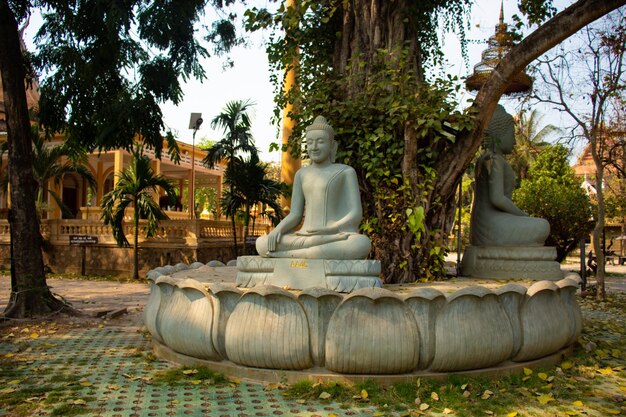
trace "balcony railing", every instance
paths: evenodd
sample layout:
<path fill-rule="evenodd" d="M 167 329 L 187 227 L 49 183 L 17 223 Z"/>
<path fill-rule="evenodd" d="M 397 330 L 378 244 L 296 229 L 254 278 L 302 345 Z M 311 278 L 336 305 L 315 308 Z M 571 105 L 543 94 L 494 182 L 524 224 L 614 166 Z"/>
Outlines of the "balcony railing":
<path fill-rule="evenodd" d="M 143 245 L 161 245 L 166 244 L 195 246 L 232 241 L 232 225 L 230 221 L 201 220 L 165 220 L 160 222 L 155 236 L 145 239 L 147 223 L 144 219 L 140 221 L 139 239 Z M 99 244 L 108 244 L 115 245 L 111 227 L 103 224 L 100 220 L 90 219 L 63 220 L 59 219 L 52 219 L 48 220 L 41 220 L 41 231 L 44 238 L 53 244 L 69 244 L 69 235 L 85 235 L 96 236 Z M 0 218 L 0 243 L 10 243 L 9 225 L 7 220 Z M 251 224 L 249 235 L 258 236 L 268 233 L 271 229 L 270 224 L 256 223 L 253 231 Z M 127 239 L 132 243 L 133 226 L 131 221 L 125 221 L 124 228 Z M 237 224 L 237 231 L 238 242 L 243 240 L 243 225 Z"/>

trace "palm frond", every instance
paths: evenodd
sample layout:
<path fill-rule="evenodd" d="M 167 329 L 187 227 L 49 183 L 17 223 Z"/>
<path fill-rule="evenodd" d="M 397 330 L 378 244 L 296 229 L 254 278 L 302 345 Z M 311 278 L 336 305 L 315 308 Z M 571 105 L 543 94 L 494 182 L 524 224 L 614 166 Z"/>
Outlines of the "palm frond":
<path fill-rule="evenodd" d="M 48 189 L 49 194 L 52 196 L 55 201 L 55 202 L 60 209 L 61 210 L 62 218 L 65 219 L 70 219 L 74 218 L 74 215 L 71 210 L 67 205 L 63 203 L 62 199 L 57 193 L 52 190 Z"/>

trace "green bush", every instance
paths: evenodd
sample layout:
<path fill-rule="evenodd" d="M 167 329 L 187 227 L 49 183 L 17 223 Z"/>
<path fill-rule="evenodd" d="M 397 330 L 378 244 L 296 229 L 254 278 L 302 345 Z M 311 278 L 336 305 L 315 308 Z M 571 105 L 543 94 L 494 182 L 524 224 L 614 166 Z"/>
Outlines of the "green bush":
<path fill-rule="evenodd" d="M 577 247 L 579 240 L 589 234 L 593 227 L 592 211 L 590 201 L 580 185 L 580 181 L 574 174 L 568 163 L 569 152 L 563 145 L 547 146 L 539 155 L 529 171 L 529 178 L 522 181 L 519 189 L 514 191 L 513 200 L 520 208 L 533 216 L 546 219 L 550 224 L 551 231 L 545 245 L 557 247 L 557 261 L 561 262 L 571 250 Z"/>

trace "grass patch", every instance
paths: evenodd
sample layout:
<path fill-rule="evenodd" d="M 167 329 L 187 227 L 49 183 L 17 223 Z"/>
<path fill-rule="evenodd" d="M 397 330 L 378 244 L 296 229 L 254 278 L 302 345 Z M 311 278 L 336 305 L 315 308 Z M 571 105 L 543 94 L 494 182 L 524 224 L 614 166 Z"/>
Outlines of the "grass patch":
<path fill-rule="evenodd" d="M 46 278 L 59 279 L 90 281 L 101 281 L 121 283 L 144 283 L 147 281 L 143 278 L 138 280 L 133 279 L 131 276 L 117 275 L 113 275 L 107 274 L 103 275 L 91 274 L 81 275 L 78 273 L 69 273 L 50 273 L 46 274 Z"/>
<path fill-rule="evenodd" d="M 81 404 L 75 404 L 65 403 L 67 404 L 62 404 L 56 407 L 51 411 L 50 416 L 63 416 L 61 417 L 70 416 L 74 416 L 83 414 L 90 413 L 92 410 L 86 406 Z"/>
<path fill-rule="evenodd" d="M 211 384 L 224 384 L 229 382 L 229 380 L 225 375 L 213 371 L 205 367 L 184 367 L 169 370 L 157 373 L 152 380 L 152 383 L 162 385 L 177 385 L 196 384 L 198 381 Z"/>

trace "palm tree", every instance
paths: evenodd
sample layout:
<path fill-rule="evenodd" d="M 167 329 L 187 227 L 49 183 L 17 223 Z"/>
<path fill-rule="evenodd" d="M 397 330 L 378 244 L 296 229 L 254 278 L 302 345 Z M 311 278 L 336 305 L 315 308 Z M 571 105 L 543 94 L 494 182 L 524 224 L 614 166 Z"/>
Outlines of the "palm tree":
<path fill-rule="evenodd" d="M 258 204 L 269 206 L 274 211 L 274 215 L 280 220 L 283 214 L 278 200 L 286 188 L 285 184 L 268 178 L 268 165 L 260 162 L 258 154 L 254 153 L 248 158 L 235 157 L 228 166 L 225 173 L 225 183 L 229 185 L 229 189 L 225 192 L 222 202 L 222 210 L 230 217 L 234 218 L 238 211 L 243 210 L 244 232 L 244 254 L 246 254 L 246 242 L 249 235 L 249 227 L 252 207 Z"/>
<path fill-rule="evenodd" d="M 540 152 L 549 143 L 545 140 L 551 135 L 562 130 L 551 124 L 540 128 L 540 124 L 543 117 L 538 110 L 534 109 L 527 115 L 527 111 L 522 111 L 517 114 L 515 118 L 515 128 L 516 144 L 512 153 L 508 158 L 517 176 L 518 185 L 522 179 L 528 178 L 528 170 Z"/>
<path fill-rule="evenodd" d="M 56 146 L 50 146 L 46 140 L 41 136 L 37 127 L 33 127 L 32 131 L 33 153 L 33 171 L 34 177 L 37 183 L 37 197 L 36 202 L 39 207 L 43 207 L 43 200 L 45 188 L 51 179 L 57 185 L 61 184 L 63 177 L 67 174 L 76 174 L 84 179 L 92 190 L 97 189 L 97 183 L 95 178 L 87 166 L 87 152 L 82 148 L 77 148 L 71 147 L 66 143 Z M 61 210 L 63 218 L 72 218 L 73 214 L 69 207 L 64 204 L 61 197 L 51 189 L 47 190 Z M 2 179 L 2 189 L 6 192 L 8 185 L 8 172 L 6 172 Z M 6 142 L 0 145 L 0 155 L 6 151 L 5 146 Z"/>
<path fill-rule="evenodd" d="M 208 149 L 207 154 L 203 161 L 204 166 L 212 168 L 221 160 L 226 161 L 227 169 L 231 167 L 236 155 L 242 153 L 247 153 L 251 155 L 258 154 L 250 131 L 251 127 L 251 119 L 248 113 L 255 104 L 249 100 L 243 101 L 232 101 L 228 102 L 222 112 L 211 121 L 211 128 L 220 128 L 224 133 L 224 137 Z M 235 212 L 228 210 L 223 210 L 226 216 L 231 218 L 233 234 L 234 253 L 236 258 L 238 253 L 237 242 L 235 218 Z M 233 194 L 233 189 L 231 184 L 230 188 L 225 195 L 228 193 Z"/>
<path fill-rule="evenodd" d="M 134 206 L 134 215 L 133 219 L 134 233 L 133 252 L 134 256 L 133 271 L 133 278 L 138 280 L 138 252 L 139 218 L 147 219 L 146 237 L 154 236 L 158 226 L 158 221 L 168 219 L 167 215 L 161 210 L 158 204 L 154 201 L 153 196 L 159 186 L 164 190 L 172 203 L 175 201 L 175 191 L 170 181 L 161 175 L 156 175 L 152 168 L 149 157 L 143 154 L 143 149 L 139 147 L 133 150 L 131 164 L 118 175 L 118 180 L 113 190 L 104 196 L 102 202 L 102 219 L 106 225 L 111 225 L 114 237 L 119 247 L 126 247 L 130 246 L 123 229 L 123 222 L 126 208 L 132 205 Z"/>

